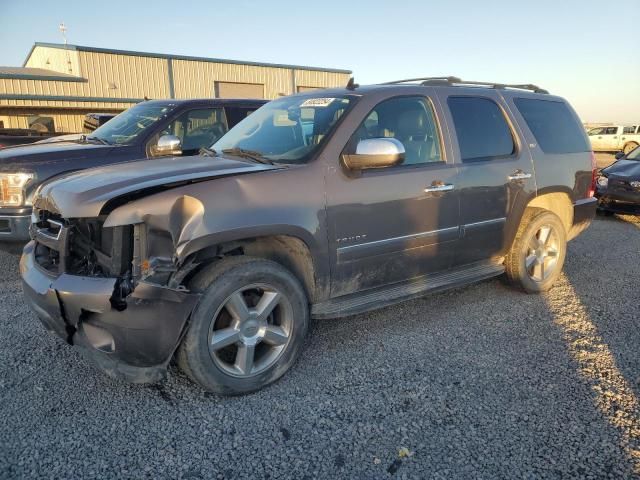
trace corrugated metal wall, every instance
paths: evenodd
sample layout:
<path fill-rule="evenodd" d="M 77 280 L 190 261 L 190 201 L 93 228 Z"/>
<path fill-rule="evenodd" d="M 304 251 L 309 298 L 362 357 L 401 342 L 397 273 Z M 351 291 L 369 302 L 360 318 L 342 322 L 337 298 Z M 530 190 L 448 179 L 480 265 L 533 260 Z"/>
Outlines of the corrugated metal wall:
<path fill-rule="evenodd" d="M 82 76 L 80 68 L 78 51 L 69 49 L 56 48 L 40 46 L 36 46 L 27 60 L 25 67 L 42 68 L 62 73 L 78 76 Z"/>
<path fill-rule="evenodd" d="M 173 68 L 175 91 L 176 98 L 198 98 L 214 96 L 214 82 L 242 82 L 264 85 L 264 96 L 268 99 L 273 99 L 283 95 L 296 93 L 293 86 L 292 69 L 218 63 L 181 60 L 173 60 Z M 345 86 L 349 78 L 349 74 L 307 70 L 295 70 L 295 77 L 296 85 L 324 88 Z"/>
<path fill-rule="evenodd" d="M 127 55 L 120 55 L 80 51 L 80 58 L 81 71 L 85 73 L 88 82 L 80 84 L 79 91 L 80 96 L 95 97 L 126 98 L 142 98 L 146 97 L 156 99 L 169 98 L 168 64 L 166 59 Z"/>
<path fill-rule="evenodd" d="M 244 65 L 189 61 L 185 60 L 173 60 L 173 67 L 175 94 L 176 98 L 214 98 L 214 81 L 231 82 L 243 82 L 265 85 L 264 93 L 265 97 L 270 99 L 278 97 L 281 93 L 288 94 L 291 90 L 292 83 L 290 70 L 286 69 Z"/>
<path fill-rule="evenodd" d="M 65 109 L 56 125 L 64 126 L 64 131 L 81 131 L 83 114 L 94 111 L 120 111 L 128 108 L 144 97 L 159 99 L 170 97 L 170 85 L 169 72 L 173 70 L 174 96 L 179 99 L 215 97 L 215 81 L 258 84 L 264 85 L 264 98 L 271 99 L 295 93 L 298 86 L 323 88 L 341 86 L 347 83 L 350 74 L 317 70 L 302 70 L 290 68 L 181 59 L 172 59 L 142 55 L 88 51 L 51 47 L 36 44 L 26 64 L 27 67 L 42 68 L 80 77 L 87 81 L 61 81 L 0 78 L 0 94 L 54 97 L 71 97 L 63 99 L 0 99 L 0 116 L 21 115 L 14 112 L 16 107 L 38 107 L 28 112 L 42 114 L 59 108 Z M 24 122 L 23 118 L 16 117 L 11 124 Z"/>
<path fill-rule="evenodd" d="M 55 125 L 56 132 L 73 133 L 77 133 L 82 132 L 84 118 L 85 114 L 93 111 L 89 110 L 85 111 L 57 109 L 19 109 L 4 109 L 0 108 L 0 118 L 4 123 L 4 128 L 28 128 L 28 117 L 34 115 L 52 117 Z M 118 113 L 118 110 L 112 110 L 113 113 Z"/>

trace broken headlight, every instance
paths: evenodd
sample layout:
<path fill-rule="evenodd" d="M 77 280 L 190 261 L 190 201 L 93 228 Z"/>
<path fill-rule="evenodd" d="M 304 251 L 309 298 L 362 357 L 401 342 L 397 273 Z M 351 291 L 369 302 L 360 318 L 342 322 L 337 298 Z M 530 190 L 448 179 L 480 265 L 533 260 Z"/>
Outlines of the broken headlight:
<path fill-rule="evenodd" d="M 604 176 L 599 176 L 597 180 L 597 185 L 600 187 L 606 188 L 608 185 L 608 178 Z"/>

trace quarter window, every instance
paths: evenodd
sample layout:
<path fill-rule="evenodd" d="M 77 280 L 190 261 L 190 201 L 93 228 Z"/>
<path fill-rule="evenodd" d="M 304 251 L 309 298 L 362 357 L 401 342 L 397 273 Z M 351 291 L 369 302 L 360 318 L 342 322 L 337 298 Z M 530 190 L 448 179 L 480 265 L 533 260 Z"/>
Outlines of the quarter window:
<path fill-rule="evenodd" d="M 448 97 L 448 104 L 452 115 L 460 149 L 462 161 L 483 160 L 512 155 L 516 149 L 511 131 L 499 106 L 488 98 L 470 97 Z"/>
<path fill-rule="evenodd" d="M 381 138 L 394 138 L 400 141 L 405 149 L 405 159 L 402 165 L 415 165 L 442 161 L 441 150 L 437 125 L 432 107 L 423 97 L 398 97 L 381 102 L 372 110 L 356 131 L 350 140 L 348 149 L 355 151 L 358 142 L 366 139 Z"/>
<path fill-rule="evenodd" d="M 583 129 L 565 102 L 520 98 L 515 98 L 514 103 L 520 112 L 543 152 L 548 153 L 572 153 L 583 152 L 591 150 L 585 137 Z M 592 130 L 588 135 L 602 134 L 602 131 L 596 133 Z"/>

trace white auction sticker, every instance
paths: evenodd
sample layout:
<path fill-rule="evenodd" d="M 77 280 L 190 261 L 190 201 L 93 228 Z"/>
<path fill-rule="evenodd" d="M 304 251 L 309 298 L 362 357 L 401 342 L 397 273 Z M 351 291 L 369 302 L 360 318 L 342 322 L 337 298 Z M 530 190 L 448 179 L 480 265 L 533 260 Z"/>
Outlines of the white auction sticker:
<path fill-rule="evenodd" d="M 304 107 L 325 107 L 331 104 L 337 98 L 311 98 L 313 99 L 308 99 L 303 102 L 300 106 L 301 108 Z"/>

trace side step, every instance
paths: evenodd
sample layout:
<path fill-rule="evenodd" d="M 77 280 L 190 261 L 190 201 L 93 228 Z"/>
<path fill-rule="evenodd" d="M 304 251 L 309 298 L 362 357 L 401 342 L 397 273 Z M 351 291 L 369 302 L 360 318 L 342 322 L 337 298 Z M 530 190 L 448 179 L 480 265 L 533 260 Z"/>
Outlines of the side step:
<path fill-rule="evenodd" d="M 497 276 L 503 273 L 505 269 L 502 264 L 490 263 L 475 263 L 468 266 L 433 275 L 424 276 L 386 286 L 349 294 L 312 305 L 311 314 L 313 318 L 334 318 L 358 314 L 408 300 L 426 294 L 458 287 Z"/>

